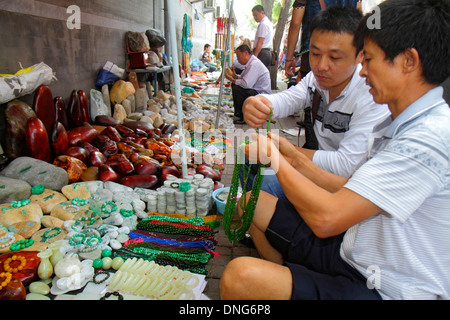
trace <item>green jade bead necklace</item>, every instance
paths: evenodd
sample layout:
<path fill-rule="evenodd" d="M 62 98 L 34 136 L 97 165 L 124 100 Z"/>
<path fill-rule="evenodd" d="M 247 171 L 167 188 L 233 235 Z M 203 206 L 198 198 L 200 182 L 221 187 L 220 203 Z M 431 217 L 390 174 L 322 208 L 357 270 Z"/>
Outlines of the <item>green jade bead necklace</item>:
<path fill-rule="evenodd" d="M 263 180 L 265 164 L 259 164 L 257 174 L 255 177 L 250 195 L 247 202 L 247 193 L 245 192 L 248 180 L 250 174 L 251 166 L 246 171 L 244 161 L 239 161 L 239 159 L 244 159 L 243 148 L 250 141 L 244 141 L 238 149 L 236 160 L 231 183 L 223 216 L 222 222 L 225 233 L 232 244 L 241 241 L 245 236 L 252 222 L 254 212 L 259 196 Z M 243 213 L 233 228 L 231 225 L 233 216 L 236 208 L 237 196 L 239 185 L 239 177 L 241 170 L 243 173 L 243 193 L 239 204 Z M 268 134 L 271 120 L 273 113 L 272 109 L 268 120 L 266 136 Z"/>

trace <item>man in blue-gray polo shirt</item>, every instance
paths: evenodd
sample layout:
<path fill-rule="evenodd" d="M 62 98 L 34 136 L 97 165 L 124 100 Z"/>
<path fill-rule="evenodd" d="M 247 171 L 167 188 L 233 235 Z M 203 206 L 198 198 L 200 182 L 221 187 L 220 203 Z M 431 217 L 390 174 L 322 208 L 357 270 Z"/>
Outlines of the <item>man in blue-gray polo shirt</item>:
<path fill-rule="evenodd" d="M 221 294 L 224 299 L 450 299 L 450 185 L 450 108 L 442 97 L 443 90 L 439 85 L 450 76 L 448 31 L 450 27 L 450 3 L 446 0 L 388 0 L 380 4 L 381 28 L 370 28 L 370 15 L 365 16 L 359 25 L 355 41 L 364 41 L 364 58 L 361 76 L 365 77 L 375 102 L 388 105 L 394 120 L 382 134 L 374 135 L 370 141 L 369 159 L 348 179 L 339 177 L 320 169 L 283 139 L 273 136 L 254 135 L 254 142 L 247 146 L 248 159 L 271 164 L 286 195 L 287 201 L 261 191 L 249 232 L 262 258 L 239 258 L 230 262 L 221 278 Z M 258 160 L 252 150 L 259 149 Z"/>

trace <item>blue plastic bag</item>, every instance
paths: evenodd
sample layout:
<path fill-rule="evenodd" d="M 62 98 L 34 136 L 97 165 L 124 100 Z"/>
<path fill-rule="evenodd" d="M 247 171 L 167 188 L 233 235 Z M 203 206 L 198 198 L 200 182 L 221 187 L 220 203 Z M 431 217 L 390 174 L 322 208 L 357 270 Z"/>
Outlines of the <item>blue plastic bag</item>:
<path fill-rule="evenodd" d="M 119 67 L 113 63 L 109 61 L 107 61 L 99 73 L 96 82 L 96 86 L 101 87 L 105 85 L 105 84 L 109 85 L 113 85 L 115 81 L 121 79 L 125 71 L 125 70 Z"/>

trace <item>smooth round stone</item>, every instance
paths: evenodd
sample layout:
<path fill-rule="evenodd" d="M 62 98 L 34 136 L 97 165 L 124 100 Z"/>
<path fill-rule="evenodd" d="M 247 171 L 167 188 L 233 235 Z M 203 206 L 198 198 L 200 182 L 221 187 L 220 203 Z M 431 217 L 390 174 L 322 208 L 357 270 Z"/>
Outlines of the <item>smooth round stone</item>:
<path fill-rule="evenodd" d="M 102 259 L 95 259 L 93 262 L 93 266 L 95 269 L 99 269 L 102 268 L 103 264 L 103 263 Z"/>
<path fill-rule="evenodd" d="M 29 285 L 29 289 L 30 293 L 33 293 L 42 295 L 46 295 L 50 293 L 50 287 L 46 284 L 42 282 L 38 281 L 34 282 L 33 282 Z"/>
<path fill-rule="evenodd" d="M 121 248 L 122 246 L 120 242 L 114 239 L 113 238 L 110 242 L 110 246 L 114 249 L 117 250 Z"/>
<path fill-rule="evenodd" d="M 102 258 L 103 265 L 103 269 L 105 270 L 109 270 L 112 266 L 112 264 L 113 260 L 109 257 L 106 257 Z"/>
<path fill-rule="evenodd" d="M 35 293 L 28 293 L 25 298 L 27 300 L 51 300 L 50 298 L 44 295 Z"/>
<path fill-rule="evenodd" d="M 117 257 L 112 260 L 112 267 L 114 270 L 118 270 L 123 264 L 124 262 L 123 258 L 119 257 Z"/>
<path fill-rule="evenodd" d="M 112 253 L 111 250 L 107 249 L 104 249 L 102 252 L 102 257 L 110 257 Z"/>

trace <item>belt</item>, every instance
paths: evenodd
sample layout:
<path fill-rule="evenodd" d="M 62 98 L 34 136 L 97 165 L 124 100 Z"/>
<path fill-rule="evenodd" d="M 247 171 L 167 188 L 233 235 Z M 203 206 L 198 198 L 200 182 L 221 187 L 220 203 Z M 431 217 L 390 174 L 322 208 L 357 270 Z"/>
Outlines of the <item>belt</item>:
<path fill-rule="evenodd" d="M 267 48 L 262 48 L 261 51 L 266 50 L 272 51 L 271 50 L 273 49 Z"/>

